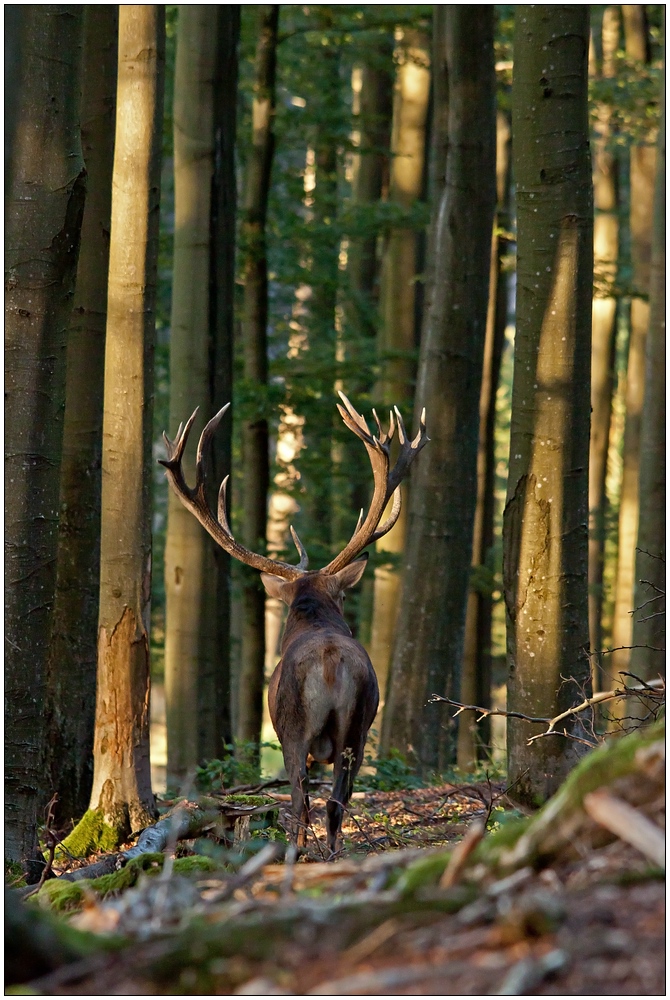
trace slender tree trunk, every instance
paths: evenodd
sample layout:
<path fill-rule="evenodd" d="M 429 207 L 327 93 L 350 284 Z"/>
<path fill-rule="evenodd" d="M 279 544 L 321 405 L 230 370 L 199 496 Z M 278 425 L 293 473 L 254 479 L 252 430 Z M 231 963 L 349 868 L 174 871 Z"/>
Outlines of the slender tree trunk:
<path fill-rule="evenodd" d="M 49 770 L 52 788 L 59 793 L 57 814 L 63 822 L 82 815 L 88 805 L 92 785 L 96 679 L 96 638 L 98 622 L 100 538 L 101 468 L 105 342 L 117 69 L 118 6 L 114 5 L 84 6 L 83 85 L 81 115 L 82 144 L 87 176 L 87 191 L 73 311 L 68 334 L 66 388 L 60 490 L 60 511 L 56 598 L 49 667 Z"/>
<path fill-rule="evenodd" d="M 380 304 L 381 331 L 379 336 L 380 376 L 375 395 L 384 406 L 397 405 L 407 415 L 415 389 L 416 365 L 413 354 L 417 347 L 418 333 L 416 329 L 416 288 L 418 233 L 408 226 L 394 226 L 388 233 L 383 257 Z M 399 46 L 393 109 L 389 201 L 408 212 L 422 196 L 425 176 L 425 141 L 431 76 L 429 40 L 424 32 L 406 28 Z M 382 712 L 387 685 L 397 619 L 400 583 L 397 561 L 405 548 L 407 518 L 406 505 L 393 531 L 377 543 L 377 552 L 391 554 L 391 559 L 375 568 L 371 654 L 382 695 L 379 708 Z"/>
<path fill-rule="evenodd" d="M 268 297 L 268 272 L 266 238 L 266 223 L 274 144 L 276 55 L 279 5 L 261 5 L 259 9 L 252 119 L 253 129 L 252 146 L 247 167 L 241 236 L 245 255 L 242 333 L 244 353 L 244 375 L 248 390 L 253 391 L 256 400 L 255 413 L 243 423 L 242 437 L 244 471 L 243 486 L 243 539 L 246 546 L 254 551 L 265 551 L 269 481 L 268 424 L 265 410 L 268 373 L 267 344 Z M 257 572 L 245 568 L 243 575 L 243 613 L 238 732 L 239 738 L 259 743 L 261 738 L 265 660 L 265 592 Z"/>
<path fill-rule="evenodd" d="M 650 316 L 646 355 L 645 397 L 642 418 L 640 456 L 640 512 L 636 554 L 633 647 L 631 654 L 631 669 L 637 676 L 648 679 L 665 674 L 666 594 L 665 564 L 666 496 L 665 474 L 666 466 L 665 420 L 666 326 L 666 234 L 665 103 L 664 99 L 662 125 L 659 135 L 654 208 L 650 284 Z"/>
<path fill-rule="evenodd" d="M 65 390 L 67 333 L 71 312 L 85 194 L 84 168 L 79 127 L 79 107 L 83 10 L 81 5 L 27 5 L 22 15 L 21 78 L 6 205 L 5 353 L 5 480 L 7 488 L 5 526 L 5 620 L 6 638 L 5 685 L 5 856 L 16 861 L 27 856 L 36 844 L 36 824 L 51 793 L 46 772 L 46 686 L 55 595 L 60 471 Z"/>
<path fill-rule="evenodd" d="M 508 229 L 510 221 L 510 123 L 504 111 L 497 111 L 496 167 L 498 210 L 491 246 L 491 271 L 480 405 L 479 441 L 477 460 L 477 499 L 473 535 L 472 566 L 475 576 L 468 595 L 460 697 L 461 701 L 486 707 L 490 706 L 492 601 L 491 572 L 488 566 L 493 539 L 495 463 L 496 400 L 505 335 L 508 303 L 506 277 L 502 271 L 502 258 L 507 242 L 499 233 L 500 229 Z M 489 743 L 490 729 L 486 719 L 479 722 L 472 713 L 459 716 L 457 764 L 461 769 L 468 770 L 475 766 L 482 747 Z"/>
<path fill-rule="evenodd" d="M 358 127 L 356 140 L 358 147 L 354 162 L 352 185 L 352 202 L 358 207 L 369 207 L 379 202 L 389 183 L 389 154 L 392 111 L 392 39 L 381 39 L 373 60 L 360 68 L 360 88 L 358 92 L 358 106 L 355 110 L 355 121 Z M 348 250 L 347 270 L 349 300 L 345 312 L 345 339 L 350 357 L 357 340 L 364 338 L 373 339 L 377 336 L 376 293 L 379 278 L 377 258 L 378 233 L 372 232 L 368 235 L 350 238 Z M 370 391 L 369 372 L 363 371 L 357 375 L 361 383 L 350 387 L 353 394 Z"/>
<path fill-rule="evenodd" d="M 210 308 L 209 318 L 210 346 L 211 411 L 215 412 L 233 397 L 236 185 L 235 166 L 235 150 L 238 68 L 238 48 L 240 33 L 240 4 L 217 5 L 217 50 L 214 89 L 214 174 L 211 199 Z M 232 713 L 230 647 L 231 617 L 230 556 L 211 541 L 216 565 L 216 639 L 217 661 L 214 672 L 206 677 L 201 670 L 199 690 L 200 742 L 201 754 L 206 758 L 220 757 L 224 743 L 231 744 L 233 734 Z M 215 437 L 212 481 L 218 485 L 232 469 L 232 421 L 224 420 Z"/>
<path fill-rule="evenodd" d="M 121 5 L 119 13 L 119 56 L 105 367 L 105 401 L 103 437 L 100 613 L 98 635 L 98 670 L 93 785 L 90 807 L 120 840 L 151 822 L 155 814 L 149 762 L 149 614 L 150 610 L 153 363 L 165 46 L 165 17 L 163 5 Z"/>
<path fill-rule="evenodd" d="M 617 176 L 617 159 L 610 147 L 612 138 L 611 109 L 604 104 L 597 108 L 598 121 L 593 163 L 594 216 L 594 269 L 595 273 L 592 323 L 591 424 L 589 467 L 589 631 L 592 654 L 592 681 L 594 690 L 600 690 L 599 661 L 597 653 L 602 649 L 602 619 L 606 499 L 605 488 L 612 399 L 617 303 L 612 293 L 616 278 L 619 249 L 619 230 Z M 619 43 L 619 10 L 614 7 L 606 7 L 603 14 L 600 50 L 596 61 L 604 78 L 613 78 L 616 73 L 615 58 Z"/>
<path fill-rule="evenodd" d="M 623 469 L 619 513 L 619 536 L 615 602 L 612 633 L 613 653 L 606 667 L 607 673 L 615 677 L 629 667 L 633 620 L 636 557 L 635 550 L 638 532 L 641 416 L 643 407 L 646 339 L 649 322 L 649 288 L 656 149 L 654 145 L 635 145 L 630 150 L 630 223 L 634 294 L 631 304 L 630 331 L 625 401 L 626 409 L 623 450 Z M 649 47 L 644 5 L 622 5 L 627 57 L 642 62 L 649 60 Z"/>
<path fill-rule="evenodd" d="M 593 215 L 587 108 L 589 7 L 518 5 L 515 16 L 515 74 L 513 92 L 514 162 L 517 190 L 518 250 L 517 319 L 508 488 L 503 530 L 503 561 L 508 643 L 508 709 L 536 716 L 552 716 L 565 709 L 590 688 L 590 668 L 585 653 L 588 636 L 588 474 Z M 560 735 L 526 745 L 537 728 L 510 718 L 508 722 L 508 771 L 516 799 L 533 805 L 543 801 L 554 792 L 584 747 Z"/>
<path fill-rule="evenodd" d="M 490 264 L 491 235 L 495 208 L 495 84 L 493 42 L 494 15 L 492 6 L 447 6 L 447 56 L 449 80 L 449 138 L 445 190 L 434 208 L 431 255 L 434 260 L 433 287 L 423 329 L 415 412 L 426 406 L 431 443 L 413 468 L 407 545 L 403 565 L 403 587 L 382 737 L 383 750 L 395 747 L 414 755 L 424 771 L 440 768 L 455 757 L 455 736 L 438 705 L 425 706 L 432 693 L 454 696 L 459 687 L 476 496 L 476 472 L 480 398 Z"/>
<path fill-rule="evenodd" d="M 171 433 L 198 405 L 200 412 L 186 454 L 186 467 L 194 469 L 197 438 L 210 416 L 209 281 L 211 194 L 214 146 L 213 107 L 217 11 L 214 5 L 183 4 L 179 6 L 173 123 L 174 135 L 175 232 L 170 349 L 170 422 Z M 202 762 L 199 716 L 200 673 L 213 673 L 216 657 L 216 566 L 210 538 L 170 490 L 165 551 L 166 626 L 165 637 L 165 683 L 167 731 L 167 777 L 169 787 L 182 788 L 186 794 L 197 765 Z"/>

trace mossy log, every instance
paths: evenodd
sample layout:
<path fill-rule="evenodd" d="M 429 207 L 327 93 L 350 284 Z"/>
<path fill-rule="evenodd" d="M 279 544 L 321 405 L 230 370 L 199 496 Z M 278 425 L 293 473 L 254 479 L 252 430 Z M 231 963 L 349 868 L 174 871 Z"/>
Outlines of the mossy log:
<path fill-rule="evenodd" d="M 604 745 L 586 755 L 570 774 L 559 790 L 534 816 L 507 823 L 487 836 L 472 853 L 469 868 L 479 864 L 492 874 L 504 874 L 529 865 L 539 867 L 551 860 L 575 855 L 579 843 L 603 844 L 615 838 L 591 820 L 583 806 L 585 796 L 600 788 L 609 787 L 637 807 L 653 800 L 664 788 L 664 750 L 665 724 L 663 720 L 648 728 L 642 729 Z M 399 875 L 397 888 L 404 896 L 438 882 L 451 857 L 450 849 L 431 853 L 419 859 Z"/>

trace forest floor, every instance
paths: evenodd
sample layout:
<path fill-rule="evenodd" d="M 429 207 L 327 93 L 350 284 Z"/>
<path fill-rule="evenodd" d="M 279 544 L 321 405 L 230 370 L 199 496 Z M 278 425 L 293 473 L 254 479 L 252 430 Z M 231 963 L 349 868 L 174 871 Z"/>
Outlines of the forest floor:
<path fill-rule="evenodd" d="M 326 786 L 314 788 L 308 854 L 292 863 L 268 856 L 285 848 L 265 843 L 266 864 L 258 854 L 235 875 L 213 871 L 186 878 L 175 874 L 144 879 L 114 898 L 90 898 L 68 922 L 95 935 L 123 934 L 125 946 L 86 957 L 16 990 L 44 995 L 665 995 L 665 889 L 661 871 L 623 839 L 593 835 L 594 826 L 570 825 L 542 864 L 516 864 L 507 874 L 471 857 L 467 877 L 450 861 L 445 871 L 445 849 L 467 841 L 478 821 L 490 831 L 479 846 L 520 822 L 500 783 L 487 781 L 391 791 L 356 792 L 344 821 L 345 849 L 335 862 L 324 862 Z M 614 789 L 658 827 L 664 824 L 664 788 L 646 772 Z M 288 795 L 276 792 L 280 827 L 287 821 Z M 202 841 L 179 844 L 178 856 L 202 849 Z"/>

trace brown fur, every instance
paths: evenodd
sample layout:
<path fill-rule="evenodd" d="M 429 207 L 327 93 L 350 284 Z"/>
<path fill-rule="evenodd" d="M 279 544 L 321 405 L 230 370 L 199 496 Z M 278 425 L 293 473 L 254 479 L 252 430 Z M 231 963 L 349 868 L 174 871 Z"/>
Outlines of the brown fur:
<path fill-rule="evenodd" d="M 342 614 L 343 590 L 358 581 L 365 564 L 358 561 L 333 576 L 310 572 L 292 583 L 263 575 L 263 581 L 269 593 L 289 604 L 289 611 L 281 645 L 281 659 L 272 676 L 269 687 L 269 703 L 271 719 L 282 746 L 287 773 L 292 784 L 293 838 L 300 847 L 305 845 L 309 811 L 307 768 L 312 759 L 334 764 L 333 789 L 327 808 L 328 844 L 333 854 L 337 848 L 343 811 L 350 797 L 355 776 L 361 766 L 367 734 L 377 711 L 379 694 L 376 677 L 366 651 L 352 636 Z"/>

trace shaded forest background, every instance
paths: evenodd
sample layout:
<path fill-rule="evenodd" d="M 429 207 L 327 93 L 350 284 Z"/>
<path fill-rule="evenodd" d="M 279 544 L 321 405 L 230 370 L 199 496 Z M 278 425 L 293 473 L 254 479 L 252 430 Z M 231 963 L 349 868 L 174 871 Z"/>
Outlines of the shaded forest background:
<path fill-rule="evenodd" d="M 542 30 L 581 31 L 583 52 L 565 54 L 567 73 L 582 78 L 564 126 L 591 138 L 573 164 L 551 161 L 565 188 L 560 217 L 579 217 L 574 285 L 556 293 L 563 312 L 544 358 L 559 357 L 562 330 L 575 340 L 571 374 L 574 439 L 547 422 L 581 471 L 582 547 L 560 577 L 578 592 L 572 658 L 533 668 L 547 683 L 530 698 L 511 682 L 507 708 L 548 720 L 595 693 L 658 677 L 664 661 L 664 251 L 663 6 L 582 6 L 573 26 L 567 6 L 522 38 L 520 6 L 467 7 L 465 21 L 440 6 L 148 5 L 141 7 L 27 5 L 27 13 L 5 27 L 18 70 L 7 85 L 6 192 L 7 218 L 7 533 L 8 857 L 26 858 L 48 799 L 57 791 L 60 828 L 89 815 L 80 850 L 114 844 L 155 817 L 148 753 L 148 679 L 166 685 L 167 787 L 188 795 L 198 775 L 234 783 L 258 771 L 263 739 L 263 681 L 275 665 L 282 612 L 251 572 L 221 554 L 166 489 L 162 438 L 200 406 L 196 433 L 226 401 L 233 404 L 209 471 L 214 486 L 230 472 L 230 520 L 245 545 L 291 561 L 290 524 L 296 528 L 316 568 L 343 548 L 370 496 L 369 469 L 335 414 L 336 390 L 343 390 L 365 416 L 398 405 L 412 434 L 425 405 L 431 442 L 409 481 L 406 514 L 372 554 L 364 582 L 346 604 L 347 622 L 370 652 L 386 704 L 376 723 L 371 765 L 378 775 L 434 775 L 503 763 L 503 734 L 484 713 L 454 714 L 459 705 L 503 705 L 510 666 L 524 668 L 516 643 L 515 592 L 502 567 L 536 565 L 513 533 L 518 483 L 534 474 L 509 444 L 522 425 L 517 324 L 517 221 L 532 211 L 535 125 L 521 86 L 542 66 Z M 507 730 L 508 771 L 529 803 L 545 800 L 575 761 L 564 751 L 522 750 L 533 729 L 525 722 Z M 639 723 L 648 710 L 617 700 L 562 742 L 573 748 Z M 120 81 L 141 31 L 153 60 L 142 79 L 143 125 L 134 136 Z M 69 78 L 31 74 L 46 44 L 68 52 Z M 66 191 L 66 206 L 41 200 L 44 231 L 38 231 L 26 190 Z M 555 775 L 545 788 L 521 780 L 531 766 L 549 760 Z M 447 190 L 458 208 L 447 232 L 439 211 Z M 30 247 L 51 247 L 48 266 L 30 264 Z M 116 771 L 109 761 L 113 739 L 128 742 Z M 61 136 L 49 115 L 52 95 L 65 122 Z M 118 667 L 114 643 L 126 643 L 130 666 Z M 532 214 L 521 287 L 528 286 Z M 129 256 L 142 244 L 145 279 Z M 541 598 L 546 622 L 559 593 Z M 281 764 L 276 750 L 262 757 L 266 770 Z M 31 122 L 43 146 L 24 139 Z M 184 464 L 194 470 L 193 444 Z"/>

